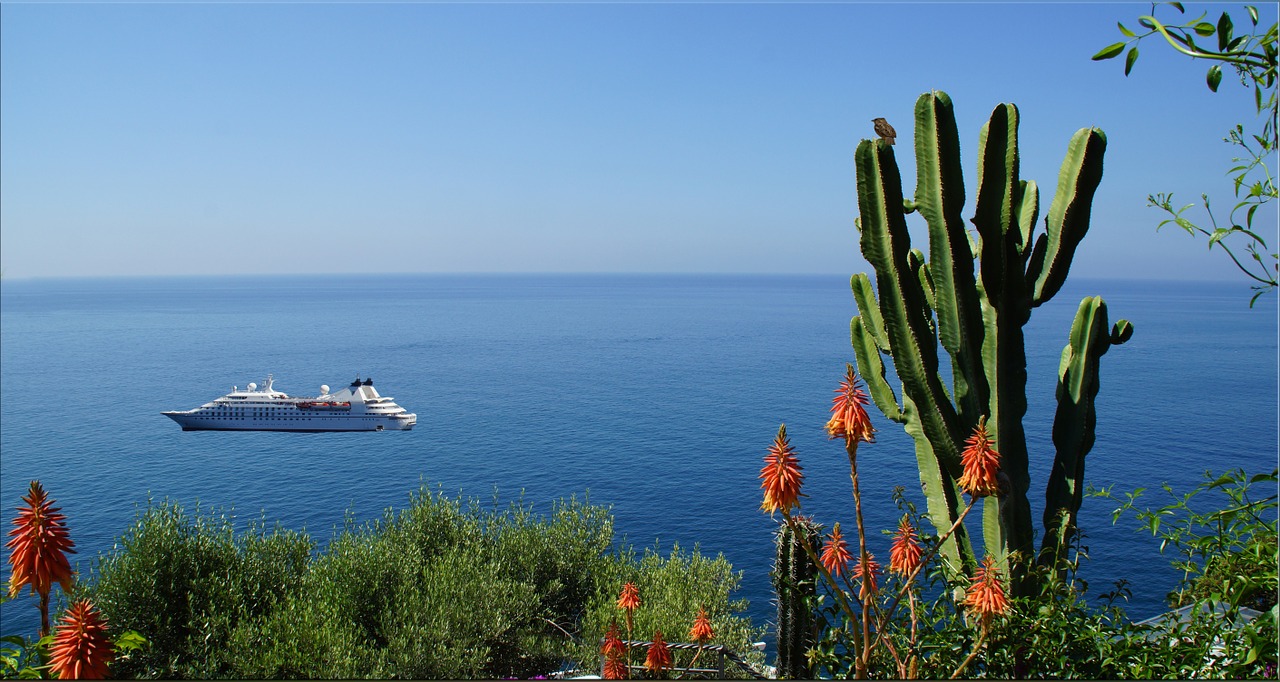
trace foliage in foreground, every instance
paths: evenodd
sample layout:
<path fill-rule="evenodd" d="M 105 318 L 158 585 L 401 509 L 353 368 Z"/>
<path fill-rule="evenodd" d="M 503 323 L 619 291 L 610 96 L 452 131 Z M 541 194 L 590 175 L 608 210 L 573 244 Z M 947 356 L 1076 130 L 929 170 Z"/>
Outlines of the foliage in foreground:
<path fill-rule="evenodd" d="M 740 578 L 722 557 L 711 559 L 675 548 L 668 555 L 613 548 L 613 518 L 607 509 L 574 499 L 557 503 L 548 516 L 538 516 L 522 501 L 501 509 L 470 500 L 447 498 L 424 487 L 411 497 L 408 507 L 360 527 L 350 520 L 322 551 L 304 534 L 257 524 L 239 533 L 225 516 L 186 510 L 172 502 L 147 506 L 111 554 L 101 559 L 85 589 L 113 624 L 141 632 L 152 644 L 115 671 L 122 676 L 182 678 L 491 678 L 544 675 L 566 664 L 597 668 L 598 644 L 615 612 L 612 596 L 624 581 L 636 581 L 646 593 L 645 625 L 673 633 L 686 631 L 700 604 L 712 615 L 719 641 L 742 653 L 758 635 L 740 613 L 746 604 L 728 599 Z"/>
<path fill-rule="evenodd" d="M 1093 494 L 1122 501 L 1115 518 L 1131 512 L 1185 572 L 1180 588 L 1169 594 L 1169 608 L 1190 607 L 1185 618 L 1139 624 L 1131 622 L 1121 606 L 1130 594 L 1124 579 L 1111 591 L 1094 597 L 1078 571 L 1087 554 L 1081 532 L 1070 541 L 1070 559 L 1061 572 L 1037 566 L 1038 594 L 1010 599 L 1008 611 L 991 625 L 984 647 L 979 645 L 981 634 L 952 593 L 965 584 L 948 578 L 934 560 L 928 569 L 927 598 L 915 605 L 909 621 L 904 614 L 886 621 L 883 636 L 896 647 L 899 656 L 914 655 L 920 663 L 911 677 L 934 679 L 949 677 L 976 648 L 982 650 L 965 670 L 964 677 L 1004 679 L 1117 679 L 1274 678 L 1277 667 L 1277 563 L 1276 472 L 1249 477 L 1237 469 L 1217 477 L 1206 474 L 1206 481 L 1184 495 L 1172 495 L 1172 503 L 1148 510 L 1135 506 L 1142 490 L 1127 494 L 1123 500 L 1106 491 Z M 840 678 L 855 674 L 857 623 L 843 618 L 828 586 L 818 595 L 821 638 L 810 654 L 814 675 Z M 899 677 L 897 663 L 886 648 L 875 649 L 866 668 L 867 677 Z M 875 603 L 883 609 L 902 584 L 898 577 L 889 577 Z M 914 526 L 923 527 L 921 516 L 899 491 L 894 495 Z M 926 553 L 936 555 L 937 535 L 921 537 Z M 1242 607 L 1264 612 L 1248 621 Z"/>

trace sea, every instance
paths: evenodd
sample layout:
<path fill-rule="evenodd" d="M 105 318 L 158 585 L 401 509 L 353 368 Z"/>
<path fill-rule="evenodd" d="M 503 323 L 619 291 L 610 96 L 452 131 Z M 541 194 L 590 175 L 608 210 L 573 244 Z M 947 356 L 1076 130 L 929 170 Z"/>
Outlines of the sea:
<path fill-rule="evenodd" d="M 0 283 L 0 514 L 10 520 L 30 481 L 38 478 L 63 511 L 78 553 L 71 558 L 82 575 L 113 545 L 150 499 L 220 510 L 243 524 L 260 519 L 310 533 L 322 547 L 349 514 L 360 522 L 405 505 L 420 485 L 502 506 L 519 499 L 543 514 L 571 495 L 613 509 L 618 543 L 668 553 L 674 545 L 726 557 L 742 575 L 739 591 L 755 624 L 771 627 L 775 619 L 769 575 L 777 520 L 762 512 L 758 473 L 778 426 L 785 423 L 805 473 L 803 513 L 852 528 L 853 506 L 845 452 L 823 432 L 832 398 L 852 354 L 848 324 L 857 312 L 846 275 L 458 275 L 282 276 L 9 280 Z M 1251 310 L 1243 283 L 1071 279 L 1055 299 L 1035 310 L 1027 327 L 1028 410 L 1024 421 L 1031 455 L 1032 517 L 1039 520 L 1053 451 L 1051 436 L 1058 362 L 1081 297 L 1104 296 L 1112 320 L 1129 319 L 1136 332 L 1102 357 L 1096 444 L 1086 460 L 1086 482 L 1121 493 L 1145 487 L 1144 501 L 1158 506 L 1202 483 L 1205 471 L 1270 472 L 1277 464 L 1277 296 L 1264 295 Z M 276 389 L 304 397 L 361 377 L 419 417 L 413 431 L 356 433 L 184 432 L 161 411 L 192 408 L 270 374 Z M 1153 537 L 1128 516 L 1113 525 L 1111 501 L 1086 497 L 1080 518 L 1089 557 L 1079 571 L 1093 601 L 1124 578 L 1132 594 L 1124 606 L 1135 621 L 1159 614 L 1181 576 Z M 878 532 L 896 526 L 895 486 L 924 509 L 910 437 L 872 408 L 877 440 L 859 450 L 860 476 L 871 551 L 887 562 L 889 540 Z M 34 635 L 39 621 L 32 597 L 3 604 L 3 635 Z"/>

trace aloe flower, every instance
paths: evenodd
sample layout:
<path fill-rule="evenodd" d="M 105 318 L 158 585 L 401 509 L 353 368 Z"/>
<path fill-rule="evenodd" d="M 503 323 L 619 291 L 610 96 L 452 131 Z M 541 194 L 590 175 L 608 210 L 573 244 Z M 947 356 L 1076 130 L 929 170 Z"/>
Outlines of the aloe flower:
<path fill-rule="evenodd" d="M 705 644 L 714 638 L 714 634 L 707 614 L 704 607 L 700 607 L 698 615 L 689 633 L 690 641 L 700 644 Z"/>
<path fill-rule="evenodd" d="M 966 447 L 962 453 L 961 460 L 963 472 L 958 482 L 959 486 L 973 497 L 979 497 L 998 494 L 999 490 L 998 476 L 1000 456 L 992 447 L 991 439 L 985 427 L 985 417 L 983 417 L 975 428 L 973 435 L 966 440 Z"/>
<path fill-rule="evenodd" d="M 890 571 L 906 577 L 912 575 L 919 567 L 922 559 L 923 549 L 919 546 L 916 530 L 911 525 L 908 519 L 904 517 L 895 536 L 890 552 Z"/>
<path fill-rule="evenodd" d="M 877 577 L 883 573 L 881 567 L 876 561 L 873 554 L 867 553 L 867 561 L 865 567 L 861 559 L 853 566 L 852 577 L 860 584 L 858 598 L 865 600 L 869 591 L 872 595 L 878 591 Z"/>
<path fill-rule="evenodd" d="M 672 667 L 672 655 L 667 645 L 663 640 L 661 630 L 655 630 L 653 641 L 649 648 L 645 663 L 645 667 L 656 675 L 661 676 L 663 672 Z"/>
<path fill-rule="evenodd" d="M 50 670 L 61 679 L 105 679 L 109 673 L 108 666 L 114 656 L 112 645 L 106 634 L 106 622 L 88 600 L 80 600 L 69 608 L 56 629 L 50 652 Z"/>
<path fill-rule="evenodd" d="M 39 481 L 31 481 L 28 495 L 22 498 L 26 505 L 18 507 L 18 516 L 13 520 L 14 529 L 8 533 L 11 538 L 6 545 L 11 551 L 8 560 L 12 567 L 10 582 L 10 596 L 17 596 L 23 586 L 30 585 L 33 594 L 39 595 L 42 619 L 41 634 L 47 634 L 49 630 L 48 609 L 49 593 L 54 582 L 60 584 L 66 593 L 73 589 L 73 576 L 65 553 L 75 553 L 64 522 L 65 518 L 58 507 L 54 507 Z"/>
<path fill-rule="evenodd" d="M 971 613 L 977 616 L 985 627 L 993 617 L 1005 614 L 1008 610 L 1009 604 L 1000 581 L 999 573 L 992 557 L 988 555 L 974 577 L 963 603 L 968 606 Z"/>
<path fill-rule="evenodd" d="M 781 510 L 785 513 L 791 509 L 799 507 L 800 490 L 803 480 L 802 468 L 798 463 L 794 449 L 790 444 L 786 434 L 785 425 L 782 425 L 764 460 L 765 464 L 758 478 L 762 479 L 761 487 L 764 491 L 764 498 L 760 509 L 771 512 Z"/>
<path fill-rule="evenodd" d="M 622 659 L 627 652 L 627 646 L 621 641 L 615 620 L 606 634 L 604 643 L 601 652 L 605 659 L 605 665 L 601 675 L 605 679 L 624 679 L 628 677 L 629 669 Z"/>
<path fill-rule="evenodd" d="M 852 558 L 841 532 L 840 524 L 836 522 L 829 536 L 820 558 L 822 564 L 830 574 L 836 577 L 843 575 L 849 562 Z"/>
<path fill-rule="evenodd" d="M 857 375 L 851 365 L 846 365 L 846 378 L 835 391 L 838 395 L 833 400 L 832 415 L 825 427 L 831 439 L 842 438 L 855 443 L 859 441 L 874 442 L 874 431 L 865 407 L 868 403 L 868 397 L 859 384 Z"/>

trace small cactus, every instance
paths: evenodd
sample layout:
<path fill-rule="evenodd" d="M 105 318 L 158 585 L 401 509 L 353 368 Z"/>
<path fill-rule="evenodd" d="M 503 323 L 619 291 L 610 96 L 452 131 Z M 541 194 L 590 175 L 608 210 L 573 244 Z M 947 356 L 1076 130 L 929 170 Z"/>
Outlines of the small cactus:
<path fill-rule="evenodd" d="M 807 653 L 815 645 L 817 624 L 814 617 L 818 572 L 815 564 L 792 528 L 792 524 L 783 524 L 776 534 L 776 559 L 771 575 L 777 602 L 777 679 L 807 679 L 813 677 Z M 810 520 L 797 518 L 793 522 L 812 549 L 820 540 L 822 526 Z"/>

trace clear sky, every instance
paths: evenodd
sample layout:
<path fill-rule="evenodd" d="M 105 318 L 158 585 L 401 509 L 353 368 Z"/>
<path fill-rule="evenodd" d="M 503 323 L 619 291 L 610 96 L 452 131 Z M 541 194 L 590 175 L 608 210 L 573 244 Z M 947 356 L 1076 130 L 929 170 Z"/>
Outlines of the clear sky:
<path fill-rule="evenodd" d="M 1148 3 L 1076 4 L 36 4 L 4 3 L 0 8 L 0 259 L 5 278 L 120 275 L 395 272 L 669 272 L 852 273 L 868 269 L 857 248 L 854 148 L 881 115 L 896 126 L 904 176 L 912 178 L 912 106 L 920 93 L 940 88 L 954 100 L 962 138 L 970 217 L 978 131 L 996 103 L 1010 101 L 1021 107 L 1022 177 L 1039 181 L 1045 209 L 1068 141 L 1078 128 L 1098 125 L 1110 140 L 1091 229 L 1072 270 L 1082 277 L 1241 279 L 1224 255 L 1171 227 L 1155 234 L 1161 213 L 1145 206 L 1147 193 L 1169 191 L 1188 202 L 1206 190 L 1224 210 L 1233 203 L 1226 172 L 1234 150 L 1220 139 L 1235 122 L 1253 121 L 1252 94 L 1227 75 L 1217 95 L 1203 85 L 1206 67 L 1149 40 L 1131 77 L 1124 77 L 1121 60 L 1091 62 L 1090 55 L 1120 38 L 1117 20 L 1135 28 Z M 1240 6 L 1187 5 L 1188 14 L 1232 8 L 1240 25 L 1247 20 Z M 1275 21 L 1276 5 L 1259 3 L 1266 26 Z M 1260 224 L 1273 230 L 1273 210 Z"/>

